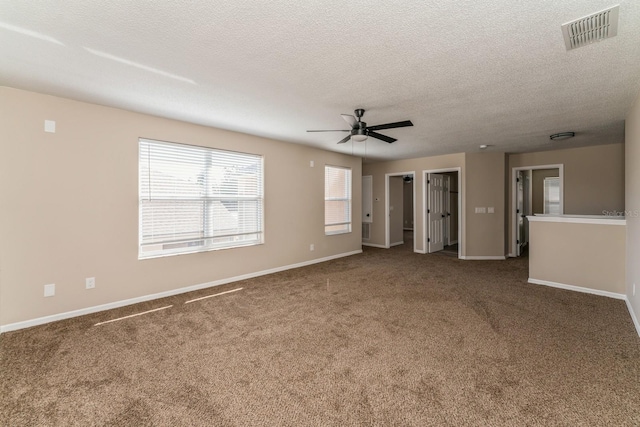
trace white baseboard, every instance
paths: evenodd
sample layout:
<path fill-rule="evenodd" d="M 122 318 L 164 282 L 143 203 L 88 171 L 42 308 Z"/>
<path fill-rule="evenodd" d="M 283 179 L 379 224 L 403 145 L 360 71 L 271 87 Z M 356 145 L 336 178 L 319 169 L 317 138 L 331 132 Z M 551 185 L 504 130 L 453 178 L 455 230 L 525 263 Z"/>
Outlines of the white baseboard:
<path fill-rule="evenodd" d="M 414 253 L 424 254 L 428 253 L 424 250 L 414 249 Z"/>
<path fill-rule="evenodd" d="M 568 290 L 608 297 L 617 299 L 626 300 L 626 295 L 612 292 L 577 286 L 573 285 L 564 284 L 556 282 L 549 281 L 531 278 L 529 278 L 528 283 L 536 284 L 558 288 Z"/>
<path fill-rule="evenodd" d="M 511 253 L 510 252 L 507 256 L 510 258 L 515 258 L 516 256 L 515 254 Z"/>
<path fill-rule="evenodd" d="M 398 246 L 399 245 L 403 245 L 404 243 L 404 241 L 398 241 L 400 242 L 395 242 L 390 244 L 390 247 Z"/>
<path fill-rule="evenodd" d="M 378 248 L 389 249 L 384 245 L 375 244 L 369 243 L 364 243 L 363 241 L 362 246 L 374 247 Z"/>
<path fill-rule="evenodd" d="M 451 240 L 448 245 L 450 246 L 453 245 L 458 244 L 458 240 Z"/>
<path fill-rule="evenodd" d="M 638 319 L 628 298 L 625 298 L 628 310 L 630 314 L 635 327 L 638 334 L 640 337 L 640 323 Z"/>
<path fill-rule="evenodd" d="M 504 256 L 459 256 L 459 259 L 468 260 L 504 260 L 507 258 Z"/>
<path fill-rule="evenodd" d="M 143 302 L 167 297 L 230 283 L 297 268 L 324 262 L 335 259 L 362 253 L 362 249 L 303 262 L 260 271 L 200 284 L 185 287 L 162 292 L 133 298 L 71 311 L 47 316 L 0 326 L 0 333 L 8 332 L 57 321 L 121 307 Z"/>

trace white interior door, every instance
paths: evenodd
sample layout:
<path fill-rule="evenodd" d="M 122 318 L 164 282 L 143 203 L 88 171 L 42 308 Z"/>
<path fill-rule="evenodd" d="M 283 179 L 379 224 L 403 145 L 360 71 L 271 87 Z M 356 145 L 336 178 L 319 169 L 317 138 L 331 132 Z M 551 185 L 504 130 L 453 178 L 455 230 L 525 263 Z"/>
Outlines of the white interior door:
<path fill-rule="evenodd" d="M 451 233 L 451 206 L 450 199 L 451 177 L 448 175 L 444 175 L 444 207 L 446 218 L 445 216 L 444 239 L 444 245 L 449 246 L 452 240 Z"/>
<path fill-rule="evenodd" d="M 428 252 L 430 253 L 444 249 L 444 236 L 446 217 L 445 194 L 445 189 L 444 176 L 440 174 L 434 174 L 430 173 L 427 178 L 428 194 L 428 228 L 429 232 L 428 239 Z"/>

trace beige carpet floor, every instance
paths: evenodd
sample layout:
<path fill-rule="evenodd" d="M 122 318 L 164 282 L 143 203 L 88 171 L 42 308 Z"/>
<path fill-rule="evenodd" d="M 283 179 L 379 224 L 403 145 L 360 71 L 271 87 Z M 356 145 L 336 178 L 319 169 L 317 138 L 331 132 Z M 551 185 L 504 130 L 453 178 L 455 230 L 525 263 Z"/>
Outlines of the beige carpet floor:
<path fill-rule="evenodd" d="M 527 284 L 527 260 L 487 261 L 462 261 L 450 256 L 413 254 L 406 246 L 388 250 L 365 248 L 363 254 L 205 290 L 0 335 L 0 426 L 557 426 L 640 426 L 640 341 L 623 301 Z M 171 308 L 98 326 L 96 323 L 173 304 Z M 187 300 L 241 287 L 240 291 L 185 304 Z"/>

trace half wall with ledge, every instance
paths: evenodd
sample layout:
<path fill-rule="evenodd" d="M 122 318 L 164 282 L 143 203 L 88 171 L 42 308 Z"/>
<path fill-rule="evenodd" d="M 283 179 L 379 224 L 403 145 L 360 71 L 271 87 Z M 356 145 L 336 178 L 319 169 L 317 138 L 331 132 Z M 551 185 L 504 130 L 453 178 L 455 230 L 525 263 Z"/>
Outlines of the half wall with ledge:
<path fill-rule="evenodd" d="M 529 283 L 539 284 L 626 300 L 625 266 L 626 254 L 626 221 L 624 216 L 561 215 L 536 215 L 527 217 L 529 221 Z"/>

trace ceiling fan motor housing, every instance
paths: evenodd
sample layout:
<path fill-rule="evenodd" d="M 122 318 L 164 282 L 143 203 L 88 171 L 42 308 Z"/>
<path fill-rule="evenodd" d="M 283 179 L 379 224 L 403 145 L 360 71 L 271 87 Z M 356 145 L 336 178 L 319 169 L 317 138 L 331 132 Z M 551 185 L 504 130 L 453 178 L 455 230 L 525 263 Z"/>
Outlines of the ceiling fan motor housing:
<path fill-rule="evenodd" d="M 351 132 L 352 135 L 362 135 L 364 136 L 368 134 L 368 133 L 366 129 L 366 123 L 362 122 L 363 126 L 358 127 L 354 127 Z"/>
<path fill-rule="evenodd" d="M 368 127 L 366 122 L 360 121 L 365 111 L 364 109 L 356 109 L 354 112 L 356 117 L 346 114 L 341 114 L 342 118 L 350 125 L 351 129 L 349 130 L 309 130 L 306 132 L 349 132 L 349 135 L 337 143 L 342 144 L 346 142 L 350 139 L 353 141 L 365 141 L 370 136 L 388 143 L 394 143 L 397 139 L 381 134 L 375 131 L 409 126 L 413 126 L 413 123 L 409 120 L 398 122 L 389 123 Z"/>

